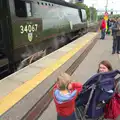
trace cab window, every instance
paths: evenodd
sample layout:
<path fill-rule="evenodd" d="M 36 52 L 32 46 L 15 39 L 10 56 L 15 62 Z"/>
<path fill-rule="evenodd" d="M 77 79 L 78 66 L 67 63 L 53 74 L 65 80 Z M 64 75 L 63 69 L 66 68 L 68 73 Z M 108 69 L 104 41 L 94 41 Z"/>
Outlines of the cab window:
<path fill-rule="evenodd" d="M 31 3 L 30 2 L 26 2 L 26 5 L 27 17 L 31 17 L 32 15 L 31 7 Z"/>
<path fill-rule="evenodd" d="M 86 11 L 83 9 L 81 9 L 82 16 L 82 20 L 84 23 L 87 19 Z"/>
<path fill-rule="evenodd" d="M 32 16 L 31 9 L 31 2 L 27 2 L 22 0 L 14 0 L 15 6 L 15 12 L 17 17 L 28 17 Z"/>

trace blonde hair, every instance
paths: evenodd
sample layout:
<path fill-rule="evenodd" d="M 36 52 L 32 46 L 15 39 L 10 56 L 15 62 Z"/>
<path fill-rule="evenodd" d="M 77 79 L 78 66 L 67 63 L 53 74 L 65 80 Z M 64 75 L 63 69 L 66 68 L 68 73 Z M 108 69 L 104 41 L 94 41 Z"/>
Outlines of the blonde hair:
<path fill-rule="evenodd" d="M 62 73 L 58 76 L 57 81 L 57 83 L 59 87 L 60 90 L 64 90 L 67 89 L 68 85 L 71 81 L 71 79 L 70 75 L 69 75 L 66 73 Z"/>

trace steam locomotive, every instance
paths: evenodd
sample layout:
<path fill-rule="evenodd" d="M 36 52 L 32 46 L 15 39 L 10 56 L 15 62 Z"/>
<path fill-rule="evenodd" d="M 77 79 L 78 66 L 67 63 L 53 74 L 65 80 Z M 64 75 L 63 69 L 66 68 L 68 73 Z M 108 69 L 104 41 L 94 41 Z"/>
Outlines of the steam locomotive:
<path fill-rule="evenodd" d="M 82 8 L 78 8 L 76 5 L 68 3 L 64 1 L 60 0 L 0 0 L 0 75 L 1 75 L 7 71 L 11 72 L 15 71 L 18 65 L 21 61 L 24 61 L 30 63 L 33 61 L 33 58 L 36 58 L 47 51 L 47 52 L 52 49 L 56 49 L 66 44 L 72 40 L 70 38 L 78 34 L 81 34 L 87 31 L 87 18 L 86 11 Z M 60 39 L 63 38 L 65 39 Z"/>

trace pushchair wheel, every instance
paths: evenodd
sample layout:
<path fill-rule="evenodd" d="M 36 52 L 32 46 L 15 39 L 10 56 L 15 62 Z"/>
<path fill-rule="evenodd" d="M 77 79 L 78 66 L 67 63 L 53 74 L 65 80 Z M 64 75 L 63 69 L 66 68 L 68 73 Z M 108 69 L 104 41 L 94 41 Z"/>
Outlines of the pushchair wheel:
<path fill-rule="evenodd" d="M 104 115 L 103 115 L 98 118 L 92 119 L 94 118 L 88 118 L 88 117 L 84 115 L 84 107 L 82 106 L 78 107 L 76 107 L 76 113 L 75 111 L 76 115 L 76 120 L 104 120 Z"/>
<path fill-rule="evenodd" d="M 80 108 L 76 108 L 76 120 L 85 120 L 83 119 L 84 113 L 83 114 L 84 108 L 82 107 L 78 107 Z"/>

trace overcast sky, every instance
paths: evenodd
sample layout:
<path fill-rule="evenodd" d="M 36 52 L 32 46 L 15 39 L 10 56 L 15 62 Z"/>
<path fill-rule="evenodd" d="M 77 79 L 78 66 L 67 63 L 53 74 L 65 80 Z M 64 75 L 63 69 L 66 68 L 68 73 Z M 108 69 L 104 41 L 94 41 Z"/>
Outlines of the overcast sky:
<path fill-rule="evenodd" d="M 93 6 L 94 4 L 94 7 L 100 10 L 103 9 L 101 10 L 105 10 L 105 8 L 107 0 L 84 0 L 84 3 L 89 6 Z M 108 9 L 111 10 L 111 9 L 116 10 L 120 10 L 120 0 L 108 0 Z M 65 0 L 68 1 L 70 0 Z"/>

